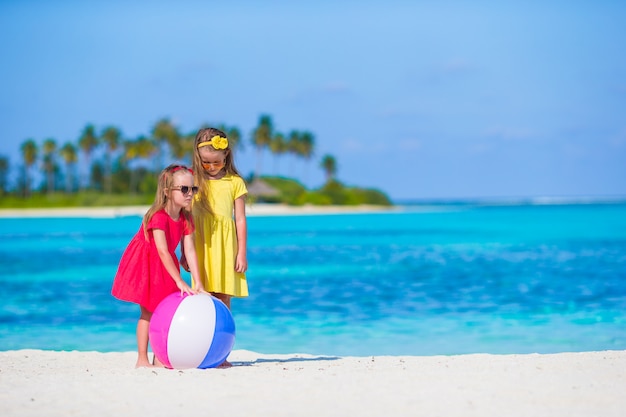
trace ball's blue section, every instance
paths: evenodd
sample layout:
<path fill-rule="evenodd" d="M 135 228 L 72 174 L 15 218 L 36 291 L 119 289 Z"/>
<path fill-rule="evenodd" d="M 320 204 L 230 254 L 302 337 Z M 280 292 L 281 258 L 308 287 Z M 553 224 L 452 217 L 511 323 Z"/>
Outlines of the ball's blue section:
<path fill-rule="evenodd" d="M 233 317 L 231 313 L 224 303 L 218 299 L 212 297 L 215 307 L 216 316 L 215 321 L 215 328 L 213 341 L 206 356 L 198 367 L 203 369 L 216 367 L 225 361 L 234 346 L 235 338 L 235 325 Z"/>

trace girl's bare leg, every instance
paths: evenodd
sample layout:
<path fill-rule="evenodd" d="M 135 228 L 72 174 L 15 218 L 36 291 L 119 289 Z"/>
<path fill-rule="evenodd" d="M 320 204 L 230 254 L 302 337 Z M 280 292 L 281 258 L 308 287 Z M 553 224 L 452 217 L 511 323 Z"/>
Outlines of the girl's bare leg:
<path fill-rule="evenodd" d="M 220 300 L 226 305 L 229 310 L 231 310 L 231 296 L 226 294 L 218 293 L 213 293 L 211 294 Z M 232 364 L 226 360 L 223 363 L 218 366 L 218 368 L 228 368 L 232 366 Z"/>
<path fill-rule="evenodd" d="M 233 298 L 229 295 L 220 293 L 211 293 L 212 295 L 220 300 L 227 306 L 230 311 L 231 308 L 231 298 Z"/>
<path fill-rule="evenodd" d="M 152 313 L 150 312 L 141 305 L 141 313 L 140 317 L 138 321 L 136 333 L 137 337 L 138 355 L 136 366 L 136 368 L 143 367 L 151 367 L 152 365 L 148 358 L 148 349 L 149 329 L 149 325 Z"/>

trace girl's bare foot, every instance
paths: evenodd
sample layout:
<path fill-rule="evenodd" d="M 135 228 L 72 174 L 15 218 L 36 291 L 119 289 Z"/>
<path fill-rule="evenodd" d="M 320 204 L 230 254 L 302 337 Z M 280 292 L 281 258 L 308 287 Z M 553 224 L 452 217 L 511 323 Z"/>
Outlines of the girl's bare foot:
<path fill-rule="evenodd" d="M 137 360 L 135 368 L 149 367 L 154 367 L 153 363 L 152 365 L 148 360 Z"/>

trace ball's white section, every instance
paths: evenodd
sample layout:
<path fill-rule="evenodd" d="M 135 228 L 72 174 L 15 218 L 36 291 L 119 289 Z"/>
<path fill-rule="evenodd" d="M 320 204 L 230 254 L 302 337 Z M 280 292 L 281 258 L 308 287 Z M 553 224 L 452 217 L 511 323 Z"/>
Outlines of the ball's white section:
<path fill-rule="evenodd" d="M 167 347 L 168 357 L 173 368 L 177 369 L 192 368 L 198 367 L 202 362 L 210 348 L 214 338 L 216 319 L 216 312 L 214 302 L 208 294 L 199 294 L 194 296 L 188 296 L 181 302 L 173 316 L 168 335 Z"/>

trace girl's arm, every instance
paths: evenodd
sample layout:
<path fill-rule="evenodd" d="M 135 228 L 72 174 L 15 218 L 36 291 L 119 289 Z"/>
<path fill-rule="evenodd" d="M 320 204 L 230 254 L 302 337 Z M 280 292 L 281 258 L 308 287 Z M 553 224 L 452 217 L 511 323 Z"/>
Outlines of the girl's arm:
<path fill-rule="evenodd" d="M 195 249 L 194 239 L 193 234 L 188 234 L 183 237 L 183 248 L 188 267 L 188 271 L 191 272 L 192 278 L 195 284 L 195 289 L 201 292 L 206 292 L 202 282 L 200 278 L 197 256 Z"/>
<path fill-rule="evenodd" d="M 238 248 L 238 252 L 236 255 L 236 259 L 235 268 L 236 272 L 245 273 L 248 267 L 246 252 L 247 252 L 247 223 L 245 211 L 245 195 L 238 198 L 234 201 L 234 210 Z"/>
<path fill-rule="evenodd" d="M 153 229 L 152 233 L 159 256 L 166 270 L 174 280 L 181 293 L 193 294 L 195 293 L 182 278 L 180 271 L 177 267 L 169 252 L 166 236 L 164 231 L 160 229 Z"/>

